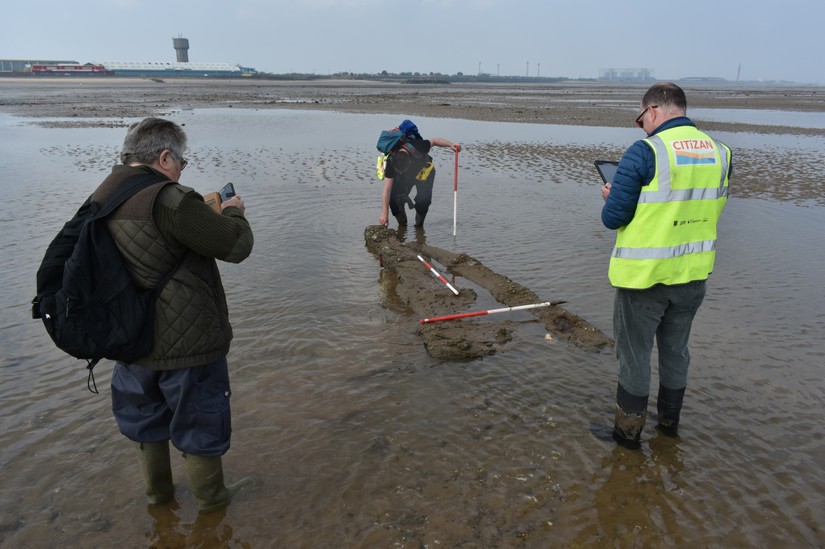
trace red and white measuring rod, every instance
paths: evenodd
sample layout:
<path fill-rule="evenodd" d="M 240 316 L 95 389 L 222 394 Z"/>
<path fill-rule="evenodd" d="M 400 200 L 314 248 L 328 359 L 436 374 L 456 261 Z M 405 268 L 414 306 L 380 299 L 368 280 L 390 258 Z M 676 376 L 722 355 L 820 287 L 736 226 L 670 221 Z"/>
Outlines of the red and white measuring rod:
<path fill-rule="evenodd" d="M 455 295 L 459 295 L 459 292 L 440 274 L 420 255 L 417 255 L 418 259 L 427 267 L 429 268 L 431 272 L 449 288 Z"/>
<path fill-rule="evenodd" d="M 542 302 L 544 303 L 533 304 L 480 311 L 456 314 L 430 318 L 420 319 L 420 324 L 465 318 L 512 311 L 529 309 L 556 305 L 563 302 Z"/>

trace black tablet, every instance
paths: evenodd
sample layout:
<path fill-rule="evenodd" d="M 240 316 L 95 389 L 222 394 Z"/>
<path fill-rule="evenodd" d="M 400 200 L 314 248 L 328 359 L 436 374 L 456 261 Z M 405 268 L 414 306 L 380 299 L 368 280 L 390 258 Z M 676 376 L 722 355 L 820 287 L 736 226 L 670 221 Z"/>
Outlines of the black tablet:
<path fill-rule="evenodd" d="M 618 162 L 612 161 L 597 160 L 594 163 L 599 173 L 605 184 L 612 183 L 614 177 L 616 173 L 618 165 Z"/>

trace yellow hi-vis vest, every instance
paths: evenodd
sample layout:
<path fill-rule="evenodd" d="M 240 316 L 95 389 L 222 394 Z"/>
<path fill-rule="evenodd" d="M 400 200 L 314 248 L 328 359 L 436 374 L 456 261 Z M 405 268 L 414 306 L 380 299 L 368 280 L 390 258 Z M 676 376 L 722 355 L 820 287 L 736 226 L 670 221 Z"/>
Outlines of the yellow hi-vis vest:
<path fill-rule="evenodd" d="M 728 192 L 728 175 L 731 157 L 731 149 L 691 126 L 678 126 L 664 131 L 644 140 L 653 148 L 655 159 L 655 174 L 650 184 L 642 188 L 634 216 L 630 223 L 618 230 L 608 272 L 611 284 L 616 287 L 634 289 L 645 289 L 659 283 L 672 285 L 707 279 L 714 267 L 718 219 L 726 203 Z"/>

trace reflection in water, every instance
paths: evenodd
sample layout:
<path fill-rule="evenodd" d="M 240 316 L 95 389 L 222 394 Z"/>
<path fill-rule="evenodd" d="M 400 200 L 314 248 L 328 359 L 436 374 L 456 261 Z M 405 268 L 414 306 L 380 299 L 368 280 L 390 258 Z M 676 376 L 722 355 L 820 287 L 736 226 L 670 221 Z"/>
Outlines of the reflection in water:
<path fill-rule="evenodd" d="M 684 452 L 681 441 L 655 432 L 641 451 L 631 451 L 615 445 L 610 437 L 611 425 L 590 426 L 594 436 L 605 441 L 606 449 L 588 482 L 568 488 L 570 503 L 560 520 L 576 524 L 576 533 L 568 539 L 571 546 L 598 547 L 611 545 L 619 547 L 641 547 L 682 546 L 694 538 L 688 527 L 691 522 L 690 511 L 684 504 L 685 489 L 690 481 L 684 478 Z M 592 500 L 588 495 L 592 489 Z"/>
<path fill-rule="evenodd" d="M 116 432 L 106 388 L 111 367 L 98 366 L 99 398 L 86 394 L 83 364 L 57 351 L 29 315 L 35 272 L 47 243 L 107 172 L 122 141 L 122 129 L 40 129 L 0 115 L 0 168 L 13 206 L 0 213 L 0 237 L 6 261 L 0 272 L 2 407 L 0 414 L 0 544 L 12 547 L 150 545 L 158 547 L 226 545 L 255 547 L 652 546 L 822 546 L 825 517 L 825 411 L 822 406 L 825 317 L 825 255 L 821 250 L 822 207 L 741 198 L 736 174 L 783 174 L 767 158 L 823 156 L 822 139 L 732 134 L 724 138 L 747 163 L 736 165 L 727 209 L 720 225 L 719 252 L 708 295 L 693 327 L 691 381 L 676 441 L 646 429 L 640 453 L 621 450 L 600 434 L 611 426 L 616 364 L 611 352 L 593 354 L 547 339 L 540 324 L 519 321 L 516 337 L 497 354 L 469 362 L 444 362 L 428 357 L 417 332 L 418 320 L 398 297 L 393 278 L 364 247 L 364 227 L 377 222 L 381 187 L 373 172 L 376 128 L 393 127 L 397 117 L 227 109 L 174 113 L 190 134 L 192 163 L 183 182 L 205 192 L 232 180 L 244 198 L 257 243 L 244 265 L 222 265 L 235 334 L 229 360 L 233 391 L 233 441 L 224 464 L 229 479 L 253 476 L 261 482 L 218 516 L 199 516 L 188 493 L 168 507 L 147 509 L 131 446 Z M 470 255 L 548 300 L 563 299 L 571 310 L 610 334 L 613 292 L 605 278 L 613 235 L 598 222 L 601 203 L 593 160 L 640 137 L 634 130 L 427 120 L 433 134 L 452 134 L 463 143 L 457 236 L 452 237 L 451 155 L 434 156 L 439 171 L 425 231 L 409 228 L 399 237 Z M 798 167 L 792 187 L 822 194 L 817 172 Z M 338 134 L 348 139 L 319 147 L 314 136 Z"/>
<path fill-rule="evenodd" d="M 650 441 L 650 455 L 617 447 L 602 460 L 602 466 L 609 471 L 609 477 L 596 489 L 595 502 L 601 531 L 607 540 L 615 540 L 619 546 L 679 546 L 685 542 L 679 527 L 682 511 L 680 474 L 683 467 L 677 442 L 662 435 L 658 435 Z"/>
<path fill-rule="evenodd" d="M 185 519 L 182 515 L 181 505 L 176 498 L 164 504 L 147 506 L 147 511 L 153 520 L 152 529 L 147 539 L 148 546 L 156 549 L 177 547 L 200 548 L 235 547 L 250 548 L 250 544 L 244 542 L 236 537 L 231 526 L 228 522 L 225 509 L 221 509 L 207 513 L 200 513 L 191 521 Z"/>

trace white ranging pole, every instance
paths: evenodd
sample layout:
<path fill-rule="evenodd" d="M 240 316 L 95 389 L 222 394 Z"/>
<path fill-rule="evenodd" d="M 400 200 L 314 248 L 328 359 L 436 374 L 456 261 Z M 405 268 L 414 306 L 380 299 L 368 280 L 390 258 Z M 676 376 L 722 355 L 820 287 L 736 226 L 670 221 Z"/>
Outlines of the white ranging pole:
<path fill-rule="evenodd" d="M 454 288 L 446 279 L 431 266 L 431 264 L 426 261 L 421 255 L 417 255 L 418 259 L 442 282 L 456 295 L 459 295 L 459 291 Z"/>
<path fill-rule="evenodd" d="M 545 302 L 543 303 L 531 304 L 495 309 L 441 316 L 421 319 L 419 320 L 420 324 L 430 323 L 472 317 L 508 312 L 513 311 L 531 309 L 541 307 L 554 306 L 564 302 Z"/>
<path fill-rule="evenodd" d="M 453 236 L 456 236 L 457 222 L 457 201 L 458 179 L 458 151 L 456 151 L 455 154 L 454 179 L 454 213 L 453 232 Z"/>

